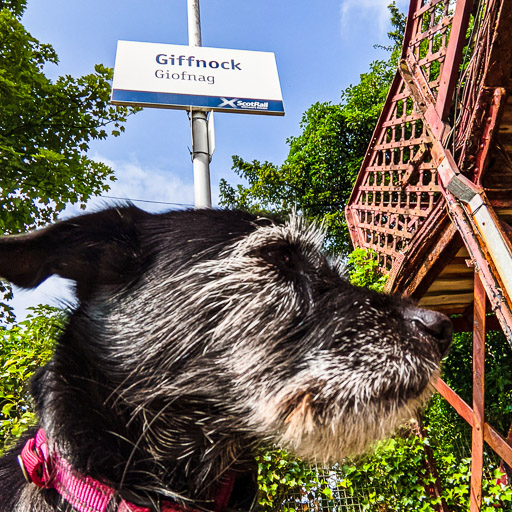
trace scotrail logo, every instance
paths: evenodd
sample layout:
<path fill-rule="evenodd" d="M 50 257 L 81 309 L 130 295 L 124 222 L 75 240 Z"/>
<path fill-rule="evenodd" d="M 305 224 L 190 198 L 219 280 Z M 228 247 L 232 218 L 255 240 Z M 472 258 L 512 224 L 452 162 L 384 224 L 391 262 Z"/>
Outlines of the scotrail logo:
<path fill-rule="evenodd" d="M 218 108 L 242 109 L 249 110 L 269 110 L 269 103 L 255 100 L 253 101 L 242 100 L 237 98 L 230 99 L 221 97 L 220 100 L 223 102 L 218 105 Z"/>

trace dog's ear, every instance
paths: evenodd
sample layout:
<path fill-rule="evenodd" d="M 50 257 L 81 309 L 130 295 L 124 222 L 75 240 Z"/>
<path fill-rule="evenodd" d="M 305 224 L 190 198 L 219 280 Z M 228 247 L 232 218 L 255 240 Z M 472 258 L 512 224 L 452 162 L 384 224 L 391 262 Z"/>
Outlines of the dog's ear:
<path fill-rule="evenodd" d="M 134 275 L 138 262 L 139 250 L 136 224 L 138 219 L 147 214 L 132 206 L 120 208 L 114 208 L 62 221 L 43 229 L 23 235 L 8 236 L 0 239 L 0 276 L 21 287 L 30 288 L 37 286 L 53 274 L 76 281 L 79 299 L 86 297 L 98 286 L 117 286 L 129 282 Z"/>

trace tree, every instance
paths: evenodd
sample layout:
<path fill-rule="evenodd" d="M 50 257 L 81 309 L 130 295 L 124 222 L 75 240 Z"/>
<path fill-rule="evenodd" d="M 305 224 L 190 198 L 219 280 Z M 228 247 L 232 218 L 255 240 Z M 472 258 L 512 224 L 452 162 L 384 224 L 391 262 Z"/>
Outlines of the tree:
<path fill-rule="evenodd" d="M 124 129 L 123 123 L 132 109 L 109 106 L 111 70 L 101 65 L 95 66 L 95 72 L 78 78 L 67 75 L 60 77 L 54 82 L 45 76 L 43 69 L 47 63 L 58 64 L 57 54 L 49 44 L 42 44 L 29 34 L 19 21 L 26 7 L 26 0 L 7 0 L 0 3 L 0 232 L 5 233 L 18 233 L 54 220 L 68 203 L 79 203 L 83 206 L 87 199 L 108 190 L 107 180 L 114 180 L 112 169 L 102 163 L 91 160 L 87 155 L 90 141 L 107 137 L 109 125 L 111 135 L 118 136 Z"/>
<path fill-rule="evenodd" d="M 291 137 L 286 140 L 291 150 L 285 162 L 279 166 L 267 161 L 263 163 L 259 161 L 248 162 L 238 156 L 233 156 L 233 170 L 249 184 L 233 186 L 222 179 L 220 185 L 220 205 L 248 209 L 254 211 L 270 211 L 278 213 L 287 213 L 294 209 L 309 218 L 323 221 L 328 233 L 328 248 L 333 252 L 347 254 L 351 248 L 344 213 L 353 185 L 395 72 L 405 24 L 405 17 L 393 3 L 389 6 L 394 30 L 388 34 L 393 43 L 389 48 L 391 55 L 388 61 L 377 60 L 370 65 L 370 71 L 361 75 L 359 84 L 350 86 L 342 92 L 340 104 L 315 103 L 304 113 L 300 126 L 302 133 L 297 137 Z"/>

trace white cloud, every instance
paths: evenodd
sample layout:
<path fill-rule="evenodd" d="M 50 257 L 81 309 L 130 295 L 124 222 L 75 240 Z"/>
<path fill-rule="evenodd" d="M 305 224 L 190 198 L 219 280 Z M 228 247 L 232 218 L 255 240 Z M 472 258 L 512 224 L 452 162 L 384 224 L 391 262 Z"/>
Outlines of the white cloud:
<path fill-rule="evenodd" d="M 192 169 L 190 169 L 190 181 L 186 181 L 176 173 L 163 169 L 144 167 L 136 160 L 122 161 L 113 161 L 105 158 L 100 155 L 95 155 L 93 159 L 105 163 L 114 169 L 117 180 L 110 183 L 111 189 L 101 197 L 92 198 L 88 203 L 87 211 L 100 209 L 111 204 L 118 204 L 128 199 L 133 200 L 134 204 L 142 209 L 153 212 L 164 211 L 174 208 L 193 207 L 194 197 L 192 174 Z M 78 214 L 81 210 L 75 206 L 70 206 L 62 217 L 67 217 Z"/>
<path fill-rule="evenodd" d="M 342 0 L 340 8 L 340 15 L 341 29 L 343 34 L 348 35 L 353 34 L 355 30 L 366 30 L 366 33 L 375 29 L 378 36 L 385 36 L 389 29 L 390 14 L 388 8 L 392 0 Z M 397 6 L 403 11 L 409 3 L 404 0 L 397 0 Z"/>

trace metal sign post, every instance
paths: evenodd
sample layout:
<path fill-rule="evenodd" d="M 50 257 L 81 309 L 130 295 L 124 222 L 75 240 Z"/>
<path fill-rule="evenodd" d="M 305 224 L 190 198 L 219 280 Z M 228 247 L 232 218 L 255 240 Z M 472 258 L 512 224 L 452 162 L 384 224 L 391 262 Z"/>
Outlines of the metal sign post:
<path fill-rule="evenodd" d="M 191 109 L 190 116 L 192 139 L 192 156 L 194 179 L 194 195 L 196 208 L 211 208 L 212 204 L 211 199 L 211 195 L 209 161 L 210 159 L 208 145 L 208 125 L 207 112 Z M 201 36 L 200 17 L 199 0 L 187 0 L 188 12 L 188 23 L 189 45 L 195 47 L 201 46 Z"/>
<path fill-rule="evenodd" d="M 211 208 L 211 197 L 209 163 L 215 147 L 213 131 L 213 111 L 222 112 L 282 116 L 285 112 L 274 53 L 221 48 L 201 47 L 199 0 L 188 0 L 189 46 L 171 44 L 127 41 L 118 41 L 112 88 L 111 102 L 115 105 L 178 109 L 186 110 L 189 114 L 191 129 L 195 200 L 195 208 Z"/>

